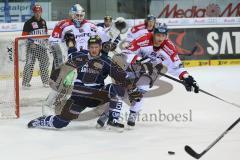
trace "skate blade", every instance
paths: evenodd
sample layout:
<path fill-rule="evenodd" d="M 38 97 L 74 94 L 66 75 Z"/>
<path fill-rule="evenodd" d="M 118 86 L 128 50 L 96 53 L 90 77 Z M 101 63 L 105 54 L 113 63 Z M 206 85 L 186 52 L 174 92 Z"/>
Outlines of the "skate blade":
<path fill-rule="evenodd" d="M 112 131 L 120 133 L 124 132 L 124 128 L 115 127 L 108 125 L 106 127 L 107 132 L 108 131 Z"/>
<path fill-rule="evenodd" d="M 97 129 L 101 129 L 105 128 L 105 127 L 98 124 L 96 124 L 95 128 Z"/>
<path fill-rule="evenodd" d="M 127 125 L 126 130 L 134 130 L 135 128 L 135 126 L 133 126 Z"/>

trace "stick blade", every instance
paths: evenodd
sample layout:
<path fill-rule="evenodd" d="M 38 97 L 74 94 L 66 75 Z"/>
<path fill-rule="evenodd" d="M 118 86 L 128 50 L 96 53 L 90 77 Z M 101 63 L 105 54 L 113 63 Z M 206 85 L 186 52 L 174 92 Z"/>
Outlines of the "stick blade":
<path fill-rule="evenodd" d="M 186 145 L 185 147 L 185 151 L 190 155 L 195 158 L 198 159 L 202 156 L 201 155 L 195 152 L 190 146 Z"/>

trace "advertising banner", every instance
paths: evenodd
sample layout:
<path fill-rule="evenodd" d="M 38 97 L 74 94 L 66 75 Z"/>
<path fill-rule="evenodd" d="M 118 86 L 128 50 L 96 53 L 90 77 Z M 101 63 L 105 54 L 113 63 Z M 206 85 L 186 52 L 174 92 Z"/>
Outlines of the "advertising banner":
<path fill-rule="evenodd" d="M 166 0 L 152 0 L 150 6 L 150 13 L 157 16 L 159 18 L 189 18 L 210 17 L 239 17 L 240 15 L 240 4 L 239 0 L 219 0 L 209 1 L 207 2 L 203 0 L 170 0 L 172 1 Z"/>
<path fill-rule="evenodd" d="M 169 34 L 169 38 L 176 44 L 179 54 L 182 54 L 186 56 L 182 56 L 184 60 L 197 59 L 205 60 L 212 59 L 233 59 L 240 58 L 240 28 L 238 27 L 218 27 L 214 28 L 197 28 L 175 29 L 171 29 Z M 197 46 L 197 50 L 195 51 L 193 55 L 190 56 L 192 49 L 196 46 Z"/>
<path fill-rule="evenodd" d="M 0 23 L 3 22 L 1 23 L 5 22 L 5 16 L 6 10 L 7 9 L 9 15 L 10 16 L 9 19 L 11 19 L 11 22 L 24 22 L 29 19 L 32 15 L 31 8 L 31 2 L 21 2 L 23 3 L 17 2 L 10 2 L 12 3 L 8 3 L 7 8 L 6 8 L 6 4 L 7 3 L 0 3 Z M 42 17 L 47 21 L 51 20 L 51 2 L 39 2 L 41 3 L 36 3 L 41 5 L 43 9 L 43 12 Z"/>

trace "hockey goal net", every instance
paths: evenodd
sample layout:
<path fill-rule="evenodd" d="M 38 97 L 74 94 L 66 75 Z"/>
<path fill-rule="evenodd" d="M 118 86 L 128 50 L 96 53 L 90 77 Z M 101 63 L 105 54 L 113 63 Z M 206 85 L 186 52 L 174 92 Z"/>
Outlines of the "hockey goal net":
<path fill-rule="evenodd" d="M 36 48 L 37 55 L 41 55 L 43 51 L 47 52 L 48 58 L 44 60 L 48 62 L 48 72 L 50 72 L 52 65 L 52 58 L 49 47 L 48 43 L 48 39 L 49 35 L 33 35 L 29 36 L 21 36 L 10 39 L 6 37 L 1 38 L 0 49 L 1 50 L 0 57 L 0 115 L 0 119 L 5 118 L 18 118 L 20 115 L 20 107 L 29 107 L 41 106 L 42 102 L 46 99 L 50 89 L 43 86 L 42 79 L 41 81 L 40 74 L 39 60 L 37 57 L 32 74 L 33 75 L 30 82 L 31 87 L 25 88 L 22 86 L 24 66 L 28 63 L 27 58 L 34 56 L 31 52 L 27 51 L 29 47 Z M 26 56 L 28 52 L 30 55 Z M 37 48 L 41 48 L 38 51 Z M 30 42 L 32 44 L 29 46 Z"/>

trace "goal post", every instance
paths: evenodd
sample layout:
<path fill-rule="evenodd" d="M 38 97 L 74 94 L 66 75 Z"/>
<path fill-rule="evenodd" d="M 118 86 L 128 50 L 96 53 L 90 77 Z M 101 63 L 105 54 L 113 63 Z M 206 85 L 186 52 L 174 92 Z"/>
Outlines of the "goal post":
<path fill-rule="evenodd" d="M 46 97 L 49 89 L 43 88 L 41 84 L 42 84 L 39 76 L 39 65 L 36 65 L 39 63 L 38 60 L 34 66 L 32 81 L 31 79 L 32 86 L 39 86 L 37 87 L 33 87 L 26 91 L 23 90 L 20 84 L 20 80 L 22 79 L 23 69 L 26 62 L 26 58 L 27 46 L 30 40 L 33 45 L 40 45 L 47 50 L 49 65 L 48 69 L 50 73 L 52 65 L 53 58 L 50 54 L 50 49 L 48 46 L 48 41 L 49 35 L 29 35 L 25 36 L 14 36 L 10 38 L 6 37 L 0 38 L 0 81 L 0 119 L 7 118 L 20 118 L 20 107 L 28 105 L 34 105 L 33 101 L 36 102 L 43 101 Z M 41 54 L 42 50 L 38 50 L 39 54 Z M 39 94 L 34 97 L 34 94 L 38 94 Z M 42 97 L 40 94 L 43 94 Z"/>
<path fill-rule="evenodd" d="M 14 41 L 14 75 L 15 83 L 14 81 L 15 93 L 15 102 L 16 108 L 15 115 L 16 113 L 16 118 L 19 118 L 20 116 L 20 97 L 19 92 L 20 94 L 19 89 L 19 60 L 18 55 L 22 53 L 19 53 L 19 41 L 21 40 L 25 40 L 30 38 L 37 39 L 48 39 L 49 37 L 49 35 L 27 35 L 29 36 L 24 36 L 16 37 Z"/>

